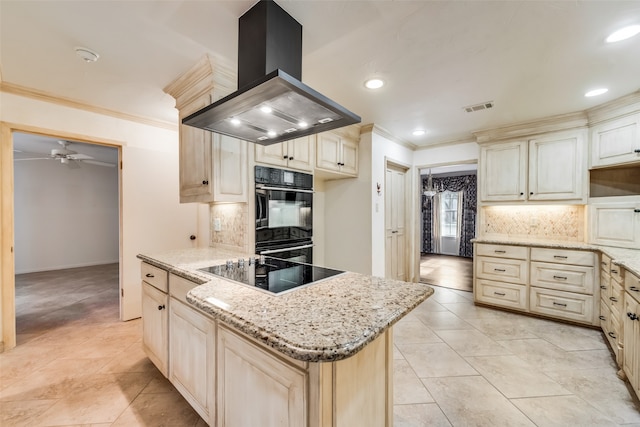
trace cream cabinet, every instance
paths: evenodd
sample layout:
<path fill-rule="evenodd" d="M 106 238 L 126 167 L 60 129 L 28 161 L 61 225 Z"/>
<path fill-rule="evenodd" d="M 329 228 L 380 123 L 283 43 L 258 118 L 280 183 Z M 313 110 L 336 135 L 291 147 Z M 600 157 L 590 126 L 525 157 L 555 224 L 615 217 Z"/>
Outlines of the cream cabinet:
<path fill-rule="evenodd" d="M 591 167 L 595 168 L 600 167 L 640 162 L 640 113 L 636 113 L 595 125 L 591 128 Z"/>
<path fill-rule="evenodd" d="M 168 375 L 168 352 L 169 348 L 168 309 L 169 304 L 167 293 L 161 291 L 145 281 L 142 281 L 142 316 L 143 332 L 142 336 L 143 348 L 148 357 L 165 377 Z"/>
<path fill-rule="evenodd" d="M 479 171 L 480 199 L 485 202 L 524 201 L 555 201 L 559 200 L 580 201 L 585 199 L 585 187 L 586 175 L 584 147 L 585 131 L 578 130 L 570 132 L 561 132 L 553 133 L 528 140 L 520 140 L 481 146 Z"/>
<path fill-rule="evenodd" d="M 264 146 L 259 144 L 255 144 L 255 162 L 265 164 L 277 166 L 309 172 L 312 172 L 314 167 L 314 158 L 315 148 L 312 142 L 312 137 L 307 136 L 275 144 Z"/>
<path fill-rule="evenodd" d="M 640 299 L 639 295 L 640 285 L 640 279 L 629 271 L 625 271 L 624 276 L 625 287 L 624 308 L 622 317 L 623 321 L 624 344 L 623 369 L 636 395 L 640 397 Z"/>
<path fill-rule="evenodd" d="M 248 202 L 248 175 L 247 142 L 219 134 L 214 134 L 213 145 L 213 168 L 214 172 L 213 195 L 212 201 L 219 202 Z"/>
<path fill-rule="evenodd" d="M 504 245 L 475 244 L 474 271 L 474 297 L 475 301 L 483 304 L 506 307 L 512 309 L 524 311 L 528 311 L 528 291 L 527 293 L 529 249 L 525 247 Z"/>
<path fill-rule="evenodd" d="M 333 132 L 325 132 L 316 135 L 316 169 L 337 173 L 349 176 L 358 176 L 358 145 L 357 141 Z"/>
<path fill-rule="evenodd" d="M 592 199 L 588 207 L 589 217 L 589 242 L 595 244 L 620 247 L 633 248 L 640 248 L 640 196 L 629 196 L 627 197 L 612 197 Z"/>
<path fill-rule="evenodd" d="M 233 426 L 294 427 L 307 425 L 307 402 L 308 398 L 307 375 L 304 364 L 300 367 L 287 363 L 280 357 L 259 347 L 243 337 L 224 327 L 220 327 L 218 337 L 218 368 L 217 372 L 218 384 L 218 426 Z"/>

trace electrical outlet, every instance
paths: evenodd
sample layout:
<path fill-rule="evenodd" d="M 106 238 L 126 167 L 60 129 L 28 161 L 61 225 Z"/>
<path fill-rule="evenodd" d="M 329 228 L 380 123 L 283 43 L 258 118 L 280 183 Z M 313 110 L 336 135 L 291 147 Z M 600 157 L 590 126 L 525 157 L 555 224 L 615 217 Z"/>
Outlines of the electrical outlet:
<path fill-rule="evenodd" d="M 220 218 L 214 218 L 214 224 L 213 222 L 214 227 L 214 231 L 221 231 L 221 222 Z"/>

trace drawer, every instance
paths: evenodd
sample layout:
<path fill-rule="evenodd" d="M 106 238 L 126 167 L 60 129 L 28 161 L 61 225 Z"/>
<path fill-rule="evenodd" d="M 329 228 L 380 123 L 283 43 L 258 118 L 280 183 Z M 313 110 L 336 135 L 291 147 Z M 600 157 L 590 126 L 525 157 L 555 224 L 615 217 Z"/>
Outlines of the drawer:
<path fill-rule="evenodd" d="M 600 261 L 601 270 L 607 273 L 608 275 L 610 272 L 611 262 L 611 258 L 605 254 L 601 254 L 601 263 Z"/>
<path fill-rule="evenodd" d="M 159 268 L 147 263 L 143 262 L 141 264 L 141 279 L 146 282 L 158 289 L 164 292 L 168 292 L 168 272 L 160 268 Z"/>
<path fill-rule="evenodd" d="M 524 260 L 528 259 L 528 247 L 520 246 L 497 245 L 487 244 L 477 244 L 476 249 L 476 255 L 481 256 L 508 258 L 522 259 Z"/>
<path fill-rule="evenodd" d="M 617 282 L 612 282 L 611 287 L 611 293 L 609 297 L 611 310 L 612 314 L 612 318 L 616 317 L 619 321 L 621 318 L 621 314 L 623 311 L 624 300 L 623 302 L 624 295 L 622 286 L 616 283 Z"/>
<path fill-rule="evenodd" d="M 170 291 L 170 295 L 186 304 L 190 305 L 186 299 L 186 295 L 190 290 L 199 285 L 196 283 L 173 274 L 170 274 L 170 285 L 169 287 Z"/>
<path fill-rule="evenodd" d="M 609 330 L 605 332 L 605 336 L 606 336 L 611 348 L 616 356 L 616 362 L 621 362 L 620 357 L 622 346 L 622 332 L 619 324 L 616 319 L 612 317 Z"/>
<path fill-rule="evenodd" d="M 567 292 L 531 287 L 530 290 L 530 310 L 531 312 L 584 323 L 593 324 L 593 297 L 589 295 L 579 294 L 575 294 Z"/>
<path fill-rule="evenodd" d="M 501 258 L 477 257 L 475 265 L 477 278 L 500 281 L 519 284 L 526 284 L 528 281 L 528 262 L 525 260 Z"/>
<path fill-rule="evenodd" d="M 621 284 L 623 283 L 623 275 L 622 271 L 623 269 L 621 266 L 617 265 L 611 264 L 610 273 L 611 278 Z"/>
<path fill-rule="evenodd" d="M 600 280 L 600 297 L 603 299 L 608 301 L 608 299 L 610 295 L 610 279 L 609 275 L 601 271 Z"/>
<path fill-rule="evenodd" d="M 526 285 L 518 285 L 479 279 L 475 281 L 474 294 L 475 300 L 478 302 L 520 310 L 526 310 L 528 303 Z"/>
<path fill-rule="evenodd" d="M 600 313 L 599 318 L 600 322 L 600 326 L 602 330 L 606 335 L 610 328 L 610 317 L 611 315 L 609 305 L 605 300 L 601 300 L 600 307 Z"/>
<path fill-rule="evenodd" d="M 624 275 L 624 280 L 625 290 L 631 295 L 640 303 L 640 278 L 631 273 L 626 269 Z"/>
<path fill-rule="evenodd" d="M 537 262 L 531 262 L 531 285 L 545 288 L 593 295 L 594 291 L 594 278 L 595 272 L 593 267 L 578 266 L 572 265 L 565 265 Z"/>
<path fill-rule="evenodd" d="M 588 251 L 582 251 L 561 249 L 539 248 L 531 248 L 531 260 L 536 261 L 565 264 L 580 265 L 591 267 L 595 266 L 597 256 L 595 253 Z"/>

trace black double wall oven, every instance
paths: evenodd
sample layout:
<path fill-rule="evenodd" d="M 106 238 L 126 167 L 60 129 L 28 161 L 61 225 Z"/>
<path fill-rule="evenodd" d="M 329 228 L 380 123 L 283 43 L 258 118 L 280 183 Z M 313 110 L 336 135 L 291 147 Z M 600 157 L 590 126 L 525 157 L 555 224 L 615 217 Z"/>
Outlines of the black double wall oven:
<path fill-rule="evenodd" d="M 313 201 L 313 176 L 309 174 L 255 165 L 256 253 L 258 254 L 305 263 L 312 263 L 313 257 L 312 209 Z"/>

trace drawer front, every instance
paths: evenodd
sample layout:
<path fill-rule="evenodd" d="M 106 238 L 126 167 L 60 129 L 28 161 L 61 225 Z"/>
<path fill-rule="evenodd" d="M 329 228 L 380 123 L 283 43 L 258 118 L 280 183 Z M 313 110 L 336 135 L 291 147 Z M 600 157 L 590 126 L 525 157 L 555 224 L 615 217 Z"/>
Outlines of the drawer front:
<path fill-rule="evenodd" d="M 476 255 L 480 256 L 497 257 L 503 258 L 528 259 L 528 247 L 520 246 L 497 245 L 487 244 L 477 244 L 476 249 Z"/>
<path fill-rule="evenodd" d="M 190 305 L 186 299 L 186 295 L 190 290 L 199 285 L 196 283 L 183 278 L 173 274 L 170 274 L 170 282 L 169 291 L 170 295 L 188 305 Z"/>
<path fill-rule="evenodd" d="M 146 282 L 158 289 L 164 292 L 168 292 L 168 272 L 162 269 L 149 264 L 142 261 L 141 266 L 141 279 Z"/>
<path fill-rule="evenodd" d="M 609 275 L 608 275 L 603 272 L 602 271 L 600 278 L 600 297 L 604 300 L 609 301 L 609 298 L 611 294 L 610 291 L 610 279 Z"/>
<path fill-rule="evenodd" d="M 599 317 L 600 323 L 600 327 L 606 335 L 609 330 L 610 332 L 610 319 L 611 315 L 609 305 L 605 300 L 601 300 L 600 307 L 600 313 Z"/>
<path fill-rule="evenodd" d="M 538 262 L 531 262 L 531 285 L 545 288 L 593 295 L 594 291 L 594 268 L 581 266 L 567 265 L 562 265 Z"/>
<path fill-rule="evenodd" d="M 623 283 L 623 275 L 622 271 L 623 269 L 620 265 L 611 264 L 610 273 L 611 278 L 621 284 Z"/>
<path fill-rule="evenodd" d="M 592 252 L 561 249 L 539 248 L 531 248 L 531 260 L 536 261 L 587 266 L 590 267 L 594 267 L 596 262 L 596 254 Z"/>
<path fill-rule="evenodd" d="M 635 299 L 640 303 L 640 278 L 631 273 L 626 269 L 624 275 L 624 280 L 625 290 Z"/>
<path fill-rule="evenodd" d="M 476 276 L 477 278 L 501 281 L 505 282 L 521 284 L 526 284 L 528 280 L 528 262 L 524 260 L 501 258 L 476 257 Z"/>
<path fill-rule="evenodd" d="M 620 353 L 622 346 L 622 338 L 621 329 L 616 319 L 613 316 L 611 319 L 609 330 L 605 332 L 605 336 L 606 336 L 611 348 L 615 355 L 616 361 L 620 361 Z"/>
<path fill-rule="evenodd" d="M 526 287 L 523 285 L 516 285 L 507 283 L 495 282 L 487 280 L 478 279 L 475 284 L 474 291 L 474 297 L 477 302 L 506 307 L 519 310 L 527 310 L 528 301 Z"/>
<path fill-rule="evenodd" d="M 607 273 L 608 275 L 610 272 L 611 262 L 611 258 L 605 254 L 601 254 L 601 263 L 600 261 L 601 270 Z"/>
<path fill-rule="evenodd" d="M 621 318 L 621 314 L 623 310 L 623 300 L 624 296 L 623 291 L 624 293 L 622 286 L 616 283 L 617 282 L 612 282 L 611 287 L 611 294 L 609 298 L 612 315 L 612 319 L 614 317 L 620 320 Z"/>
<path fill-rule="evenodd" d="M 593 297 L 588 295 L 576 294 L 560 291 L 530 287 L 530 311 L 534 313 L 544 314 L 553 317 L 576 321 L 584 323 L 593 324 Z M 594 324 L 599 325 L 599 321 Z"/>

